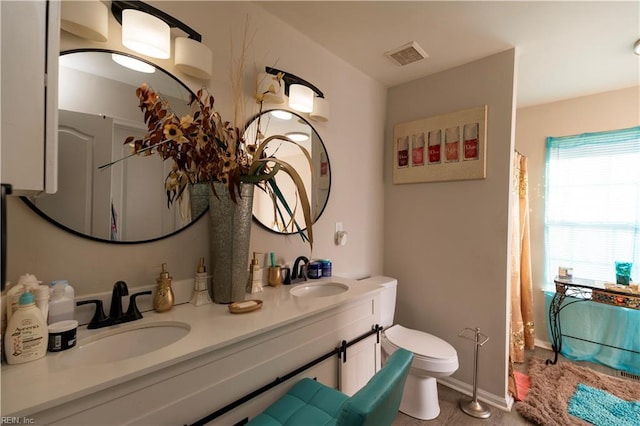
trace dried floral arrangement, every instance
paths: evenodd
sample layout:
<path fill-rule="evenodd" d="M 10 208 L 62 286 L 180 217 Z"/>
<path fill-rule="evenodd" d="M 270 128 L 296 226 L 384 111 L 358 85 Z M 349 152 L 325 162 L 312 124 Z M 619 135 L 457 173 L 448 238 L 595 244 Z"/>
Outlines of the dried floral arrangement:
<path fill-rule="evenodd" d="M 187 186 L 199 183 L 221 182 L 228 187 L 231 199 L 235 202 L 241 193 L 240 188 L 243 183 L 254 184 L 269 194 L 273 201 L 275 214 L 312 246 L 313 238 L 310 202 L 303 182 L 297 171 L 286 162 L 273 156 L 266 156 L 265 149 L 273 140 L 296 145 L 305 155 L 311 168 L 311 156 L 305 148 L 283 135 L 275 135 L 265 139 L 261 134 L 256 135 L 253 143 L 248 143 L 244 136 L 244 129 L 224 120 L 214 107 L 215 99 L 205 87 L 190 98 L 191 113 L 180 117 L 173 112 L 168 101 L 145 83 L 135 90 L 147 129 L 146 134 L 142 138 L 127 137 L 123 143 L 132 146 L 132 156 L 157 154 L 164 160 L 173 160 L 172 169 L 166 177 L 164 184 L 168 206 L 180 200 Z M 274 178 L 279 171 L 288 174 L 294 183 L 298 192 L 294 206 L 284 197 Z M 261 113 L 264 95 L 276 92 L 276 85 L 284 84 L 280 74 L 270 77 L 274 80 L 266 92 L 255 95 Z M 295 210 L 302 208 L 305 223 L 303 227 L 295 221 Z M 217 195 L 214 185 L 210 185 L 213 193 Z M 101 167 L 109 167 L 121 159 Z"/>

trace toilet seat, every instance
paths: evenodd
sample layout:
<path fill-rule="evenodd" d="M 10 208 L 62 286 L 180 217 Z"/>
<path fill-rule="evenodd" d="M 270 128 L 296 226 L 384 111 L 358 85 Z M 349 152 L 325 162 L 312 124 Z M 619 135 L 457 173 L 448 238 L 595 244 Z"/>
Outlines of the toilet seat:
<path fill-rule="evenodd" d="M 399 348 L 403 348 L 413 352 L 414 358 L 411 367 L 436 373 L 454 373 L 458 368 L 458 360 L 457 353 L 454 347 L 447 342 L 433 335 L 417 330 L 406 328 L 400 325 L 395 325 L 384 331 L 382 342 L 382 348 L 389 355 Z"/>

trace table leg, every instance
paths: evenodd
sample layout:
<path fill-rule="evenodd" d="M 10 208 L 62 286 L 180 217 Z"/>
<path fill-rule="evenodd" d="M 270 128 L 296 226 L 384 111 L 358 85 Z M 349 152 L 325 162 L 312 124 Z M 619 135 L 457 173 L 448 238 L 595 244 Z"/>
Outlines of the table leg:
<path fill-rule="evenodd" d="M 548 316 L 551 334 L 551 343 L 554 354 L 553 360 L 549 359 L 546 360 L 546 364 L 556 364 L 558 359 L 558 355 L 561 351 L 562 347 L 562 342 L 561 325 L 559 316 L 563 301 L 566 293 L 557 291 L 556 292 L 550 304 Z"/>

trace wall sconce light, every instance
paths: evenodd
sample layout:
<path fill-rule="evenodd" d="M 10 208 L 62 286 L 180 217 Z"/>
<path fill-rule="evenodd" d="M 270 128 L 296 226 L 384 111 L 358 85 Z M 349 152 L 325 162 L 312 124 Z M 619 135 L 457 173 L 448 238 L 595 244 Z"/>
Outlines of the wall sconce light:
<path fill-rule="evenodd" d="M 97 0 L 90 1 L 75 2 L 63 1 L 61 4 L 61 29 L 77 36 L 87 39 L 99 42 L 103 42 L 107 41 L 108 35 L 108 9 L 106 5 Z"/>
<path fill-rule="evenodd" d="M 202 79 L 207 79 L 211 78 L 211 71 L 213 62 L 212 53 L 210 49 L 202 43 L 190 38 L 184 37 L 179 37 L 175 39 L 175 58 L 174 62 L 176 67 L 184 73 Z"/>
<path fill-rule="evenodd" d="M 309 113 L 309 118 L 318 121 L 328 121 L 329 117 L 329 104 L 324 95 L 317 87 L 303 79 L 292 74 L 270 67 L 265 68 L 266 73 L 274 75 L 281 73 L 283 74 L 284 90 L 284 94 L 289 97 L 289 107 L 300 112 Z"/>
<path fill-rule="evenodd" d="M 313 110 L 314 98 L 315 94 L 314 94 L 313 90 L 306 86 L 301 84 L 292 84 L 289 88 L 289 106 L 293 109 L 302 112 L 307 113 L 311 113 Z"/>
<path fill-rule="evenodd" d="M 327 122 L 329 119 L 329 105 L 328 101 L 324 98 L 316 97 L 314 101 L 314 105 L 313 110 L 309 117 L 312 120 L 322 122 Z"/>
<path fill-rule="evenodd" d="M 174 61 L 176 68 L 186 74 L 201 79 L 210 79 L 213 62 L 211 50 L 201 42 L 203 37 L 190 27 L 162 11 L 140 1 L 123 1 L 113 0 L 111 4 L 111 10 L 114 17 L 123 27 L 122 33 L 123 44 L 130 49 L 147 56 L 157 58 L 166 59 L 170 57 L 171 28 L 176 28 L 184 32 L 188 37 L 176 37 L 174 51 L 175 56 Z M 151 43 L 155 39 L 163 39 L 156 45 L 155 41 Z M 148 44 L 154 44 L 150 51 Z"/>
<path fill-rule="evenodd" d="M 274 81 L 275 77 L 271 74 L 267 73 L 259 73 L 257 77 L 257 93 L 262 94 L 262 98 L 265 103 L 276 104 L 284 103 L 285 91 L 284 84 Z"/>
<path fill-rule="evenodd" d="M 639 39 L 635 42 L 633 50 L 636 55 L 640 55 L 640 39 Z"/>
<path fill-rule="evenodd" d="M 140 54 L 151 57 L 161 59 L 166 59 L 170 58 L 171 42 L 170 26 L 160 19 L 148 13 L 132 9 L 126 9 L 122 11 L 122 42 L 124 46 Z"/>

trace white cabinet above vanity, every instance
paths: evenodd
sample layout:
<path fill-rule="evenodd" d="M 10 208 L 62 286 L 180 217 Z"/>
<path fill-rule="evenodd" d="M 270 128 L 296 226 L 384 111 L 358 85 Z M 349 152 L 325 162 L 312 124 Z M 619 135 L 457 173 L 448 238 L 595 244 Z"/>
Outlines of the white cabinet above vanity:
<path fill-rule="evenodd" d="M 60 2 L 50 1 L 1 1 L 0 5 L 1 27 L 1 88 L 2 100 L 0 117 L 1 121 L 1 182 L 12 185 L 13 193 L 19 195 L 33 195 L 57 192 L 57 84 L 60 19 Z"/>
<path fill-rule="evenodd" d="M 34 419 L 37 424 L 93 424 L 97 418 L 104 424 L 192 424 L 223 408 L 227 405 L 325 355 L 341 345 L 366 334 L 379 322 L 379 285 L 369 282 L 361 282 L 333 277 L 330 281 L 348 285 L 348 290 L 337 295 L 318 297 L 298 297 L 289 291 L 296 286 L 267 287 L 264 291 L 253 296 L 264 301 L 260 310 L 242 314 L 231 314 L 227 305 L 213 304 L 195 307 L 190 304 L 179 305 L 165 313 L 147 312 L 143 319 L 130 323 L 90 331 L 81 326 L 77 347 L 55 354 L 50 353 L 42 359 L 27 364 L 2 366 L 2 416 L 22 416 Z M 106 363 L 104 358 L 92 362 L 75 356 L 95 335 L 105 335 L 126 327 L 139 327 L 156 324 L 188 324 L 189 332 L 176 341 L 154 351 L 131 357 L 117 357 L 116 361 Z M 339 388 L 341 375 L 350 380 L 360 372 L 350 372 L 338 364 L 342 362 L 335 354 L 302 371 L 295 377 L 213 419 L 211 424 L 234 424 L 245 418 L 254 416 L 293 385 L 299 377 L 316 377 L 325 384 Z M 358 369 L 362 370 L 362 359 L 366 359 L 372 372 L 380 364 L 379 347 L 374 334 L 347 349 L 348 357 L 358 361 Z M 124 346 L 114 351 L 128 351 Z M 321 285 L 324 280 L 312 281 Z M 72 358 L 81 362 L 69 363 Z"/>

